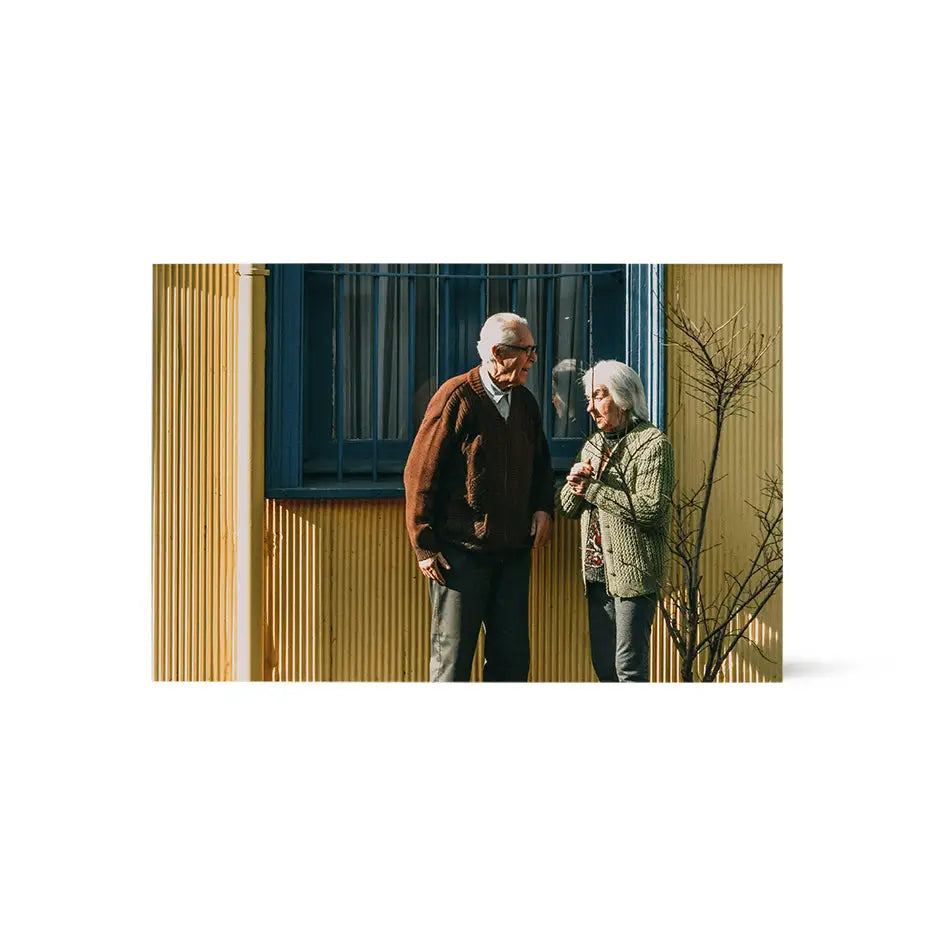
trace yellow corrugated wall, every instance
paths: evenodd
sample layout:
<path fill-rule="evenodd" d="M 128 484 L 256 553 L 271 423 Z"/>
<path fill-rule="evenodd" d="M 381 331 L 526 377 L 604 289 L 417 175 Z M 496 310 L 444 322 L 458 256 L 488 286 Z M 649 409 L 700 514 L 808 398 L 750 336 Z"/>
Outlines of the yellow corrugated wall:
<path fill-rule="evenodd" d="M 272 680 L 422 681 L 428 680 L 430 607 L 426 582 L 419 573 L 404 528 L 404 500 L 267 500 L 265 525 L 264 614 L 265 679 Z M 585 599 L 579 569 L 579 522 L 558 516 L 550 546 L 534 554 L 529 603 L 531 647 L 530 681 L 595 681 L 590 661 Z M 651 675 L 653 681 L 678 680 L 679 661 L 662 624 L 656 621 L 652 636 Z M 481 679 L 482 641 L 474 665 L 473 680 Z"/>
<path fill-rule="evenodd" d="M 419 572 L 405 532 L 403 499 L 373 500 L 268 500 L 265 527 L 264 620 L 265 676 L 271 680 L 422 681 L 428 680 L 430 607 L 426 582 Z M 578 552 L 578 523 L 563 519 L 555 527 L 555 536 L 548 548 L 535 554 L 530 597 L 532 658 L 531 681 L 588 680 L 592 677 L 586 628 L 585 603 L 576 563 Z M 481 642 L 474 666 L 474 679 L 481 677 Z"/>
<path fill-rule="evenodd" d="M 236 408 L 238 280 L 235 265 L 153 265 L 153 473 L 152 477 L 153 677 L 158 680 L 229 680 L 232 676 L 235 630 Z"/>
<path fill-rule="evenodd" d="M 779 365 L 768 375 L 765 388 L 757 391 L 751 405 L 753 414 L 731 417 L 721 440 L 717 475 L 726 477 L 715 486 L 709 512 L 707 545 L 720 545 L 706 555 L 702 568 L 705 584 L 721 583 L 724 570 L 743 571 L 751 555 L 752 535 L 759 529 L 746 502 L 760 504 L 761 476 L 782 466 L 782 339 L 780 334 L 775 345 Z M 679 291 L 681 304 L 691 318 L 706 316 L 715 325 L 724 322 L 742 306 L 739 322 L 767 336 L 773 335 L 782 323 L 782 265 L 668 265 L 666 288 L 672 303 Z M 699 404 L 685 395 L 680 374 L 680 351 L 669 346 L 667 362 L 667 429 L 674 445 L 676 483 L 690 488 L 703 479 L 713 440 L 713 426 L 699 416 Z M 723 668 L 720 679 L 736 681 L 778 681 L 782 675 L 782 594 L 781 588 L 760 614 L 749 633 L 765 655 L 741 642 Z M 659 646 L 668 639 L 662 624 L 656 623 L 655 639 Z"/>
<path fill-rule="evenodd" d="M 402 499 L 376 500 L 267 500 L 265 525 L 264 614 L 265 677 L 272 680 L 428 680 L 429 606 L 426 584 L 418 572 L 405 534 Z M 550 546 L 534 556 L 530 597 L 532 681 L 594 681 L 589 655 L 585 603 L 579 573 L 578 523 L 560 518 Z M 724 547 L 711 553 L 704 571 L 709 579 L 719 574 L 721 564 L 742 562 L 751 530 L 743 503 L 758 496 L 757 474 L 781 461 L 781 366 L 770 377 L 771 392 L 760 393 L 755 403 L 756 414 L 729 427 L 720 464 L 735 474 L 719 486 L 713 506 L 711 534 L 724 538 Z M 781 322 L 781 267 L 769 265 L 668 266 L 667 287 L 670 294 L 680 284 L 686 310 L 719 313 L 745 305 L 744 317 L 768 331 Z M 706 425 L 685 403 L 675 361 L 668 359 L 668 412 L 679 480 L 697 473 L 711 447 Z M 768 664 L 742 644 L 724 669 L 724 679 L 749 681 L 776 680 L 781 676 L 781 595 L 767 606 L 754 636 L 777 665 Z M 679 660 L 659 617 L 652 633 L 651 676 L 654 681 L 679 680 Z M 474 667 L 474 679 L 480 678 L 481 648 Z"/>

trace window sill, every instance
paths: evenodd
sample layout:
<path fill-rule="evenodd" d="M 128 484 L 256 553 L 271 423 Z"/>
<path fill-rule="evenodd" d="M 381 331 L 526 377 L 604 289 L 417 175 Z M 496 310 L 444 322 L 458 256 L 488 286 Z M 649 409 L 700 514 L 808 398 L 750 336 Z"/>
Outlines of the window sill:
<path fill-rule="evenodd" d="M 386 480 L 376 481 L 357 479 L 340 481 L 325 480 L 296 487 L 268 489 L 264 497 L 272 499 L 378 498 L 404 498 L 404 488 L 402 480 Z"/>

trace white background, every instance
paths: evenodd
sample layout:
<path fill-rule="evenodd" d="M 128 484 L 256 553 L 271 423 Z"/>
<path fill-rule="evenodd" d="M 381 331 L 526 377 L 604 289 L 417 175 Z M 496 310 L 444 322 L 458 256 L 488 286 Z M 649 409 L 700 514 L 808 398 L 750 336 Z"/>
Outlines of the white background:
<path fill-rule="evenodd" d="M 3 270 L 3 769 L 0 923 L 8 935 L 595 934 L 605 927 L 632 934 L 920 934 L 928 930 L 935 836 L 932 404 L 935 305 L 934 50 L 918 4 L 654 4 L 544 3 L 263 5 L 190 3 L 19 6 L 6 13 L 0 65 L 4 85 Z M 151 265 L 156 262 L 435 261 L 571 262 L 783 262 L 786 486 L 785 681 L 781 686 L 519 687 L 159 685 L 150 682 Z"/>

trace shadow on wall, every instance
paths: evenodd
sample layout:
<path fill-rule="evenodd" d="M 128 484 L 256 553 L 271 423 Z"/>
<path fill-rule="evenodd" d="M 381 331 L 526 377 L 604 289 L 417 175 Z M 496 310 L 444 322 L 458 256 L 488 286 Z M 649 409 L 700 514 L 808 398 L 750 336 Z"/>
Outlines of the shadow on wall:
<path fill-rule="evenodd" d="M 777 682 L 782 680 L 782 651 L 781 630 L 776 623 L 781 623 L 781 591 L 765 606 L 763 617 L 755 620 L 746 632 L 752 641 L 740 640 L 721 668 L 716 678 L 716 682 Z M 652 632 L 652 680 L 662 682 L 680 682 L 681 663 L 679 655 L 668 633 L 659 608 Z M 706 663 L 706 650 L 698 656 L 695 665 L 696 680 L 702 680 Z M 672 619 L 679 623 L 679 614 L 671 603 L 670 608 Z M 738 619 L 735 628 L 745 623 L 745 619 Z"/>
<path fill-rule="evenodd" d="M 419 573 L 404 529 L 404 505 L 401 499 L 361 500 L 270 500 L 266 501 L 264 591 L 265 680 L 370 681 L 428 681 L 430 607 L 426 582 Z M 558 517 L 550 545 L 534 555 L 530 596 L 531 682 L 595 682 L 590 660 L 585 601 L 579 567 L 579 524 L 574 520 Z M 657 681 L 678 680 L 677 658 L 661 623 L 656 622 L 652 645 L 652 678 Z M 739 661 L 737 680 L 778 680 L 756 653 Z M 481 678 L 482 638 L 472 677 Z"/>
<path fill-rule="evenodd" d="M 752 642 L 740 641 L 729 658 L 722 667 L 719 680 L 740 682 L 763 681 L 776 682 L 782 680 L 782 653 L 781 630 L 769 623 L 781 621 L 780 607 L 782 606 L 778 595 L 767 605 L 765 617 L 757 619 L 751 624 L 746 634 L 750 636 Z M 779 614 L 772 615 L 777 609 Z"/>
<path fill-rule="evenodd" d="M 430 607 L 426 582 L 419 573 L 404 527 L 404 504 L 402 499 L 350 500 L 267 500 L 265 512 L 264 628 L 265 680 L 382 681 L 428 681 Z M 586 625 L 586 607 L 579 575 L 579 528 L 576 522 L 559 518 L 550 546 L 533 557 L 530 599 L 531 645 L 530 681 L 593 681 Z M 474 666 L 474 679 L 481 678 L 482 639 Z"/>

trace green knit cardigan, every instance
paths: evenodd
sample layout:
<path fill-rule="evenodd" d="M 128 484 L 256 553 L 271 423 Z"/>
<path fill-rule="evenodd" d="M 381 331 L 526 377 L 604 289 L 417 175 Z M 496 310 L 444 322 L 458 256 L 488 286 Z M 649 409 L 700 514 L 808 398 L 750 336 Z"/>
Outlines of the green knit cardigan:
<path fill-rule="evenodd" d="M 567 516 L 581 519 L 581 571 L 583 565 L 591 505 L 598 509 L 607 590 L 612 595 L 627 598 L 657 592 L 663 582 L 669 555 L 667 538 L 671 498 L 674 487 L 674 460 L 672 447 L 666 436 L 649 422 L 641 421 L 613 445 L 612 455 L 598 478 L 588 483 L 582 496 L 575 494 L 566 483 L 560 493 L 560 509 Z M 601 461 L 603 435 L 597 432 L 586 441 L 577 461 L 590 460 L 595 468 Z"/>

